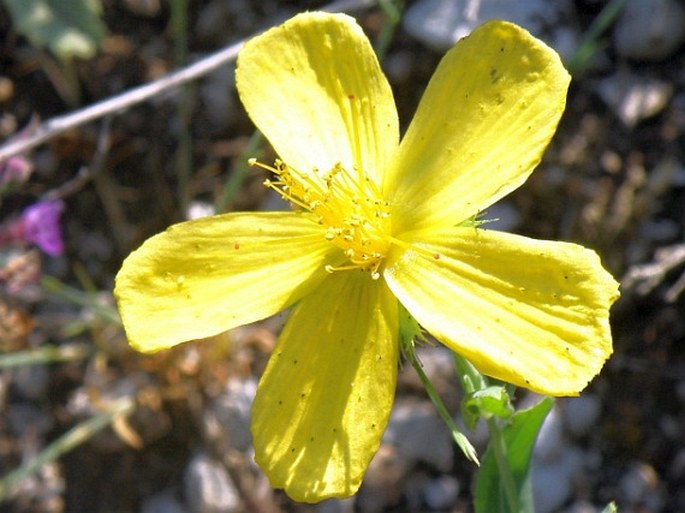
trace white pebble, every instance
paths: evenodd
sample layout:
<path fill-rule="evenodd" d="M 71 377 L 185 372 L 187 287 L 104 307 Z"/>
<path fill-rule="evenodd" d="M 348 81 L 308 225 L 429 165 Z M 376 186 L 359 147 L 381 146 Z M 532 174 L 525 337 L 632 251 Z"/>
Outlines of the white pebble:
<path fill-rule="evenodd" d="M 189 509 L 193 513 L 231 513 L 239 511 L 240 501 L 237 490 L 224 466 L 203 453 L 198 453 L 190 461 L 185 471 L 184 480 L 184 487 L 185 495 Z"/>
<path fill-rule="evenodd" d="M 550 2 L 542 0 L 419 0 L 406 11 L 403 21 L 405 29 L 414 37 L 428 46 L 442 52 L 451 47 L 457 40 L 470 34 L 474 28 L 489 20 L 500 19 L 511 21 L 525 28 L 538 37 L 540 37 L 553 47 L 564 57 L 569 57 L 574 53 L 578 39 L 576 27 L 569 20 L 575 20 L 575 12 L 573 3 L 567 0 L 557 0 Z M 548 32 L 548 27 L 553 27 L 554 31 Z"/>
<path fill-rule="evenodd" d="M 597 91 L 602 100 L 613 110 L 615 115 L 628 127 L 633 127 L 643 120 L 656 115 L 662 111 L 672 97 L 673 87 L 670 83 L 657 79 L 624 71 L 620 71 L 603 79 L 598 83 Z"/>

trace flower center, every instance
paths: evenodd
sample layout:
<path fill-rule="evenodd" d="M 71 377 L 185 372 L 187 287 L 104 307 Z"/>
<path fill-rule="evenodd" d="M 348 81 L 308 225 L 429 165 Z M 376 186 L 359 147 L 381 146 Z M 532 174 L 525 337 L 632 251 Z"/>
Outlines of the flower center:
<path fill-rule="evenodd" d="M 377 279 L 380 275 L 378 270 L 391 244 L 389 216 L 390 212 L 388 203 L 382 200 L 378 189 L 369 176 L 361 170 L 348 170 L 338 163 L 325 173 L 314 170 L 308 173 L 300 172 L 277 159 L 273 167 L 262 164 L 250 158 L 249 165 L 257 165 L 274 173 L 278 178 L 265 180 L 264 184 L 277 192 L 286 200 L 318 216 L 319 223 L 326 227 L 325 238 L 343 250 L 349 263 L 339 267 L 325 266 L 329 272 L 351 269 L 360 269 L 370 271 L 373 278 Z"/>

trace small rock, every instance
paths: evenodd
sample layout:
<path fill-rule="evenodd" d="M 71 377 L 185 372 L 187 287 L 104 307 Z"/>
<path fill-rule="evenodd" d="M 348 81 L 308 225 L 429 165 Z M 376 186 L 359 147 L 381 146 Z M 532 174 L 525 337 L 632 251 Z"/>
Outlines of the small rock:
<path fill-rule="evenodd" d="M 215 215 L 217 213 L 214 204 L 209 202 L 195 200 L 191 201 L 187 208 L 186 213 L 186 220 L 193 220 L 211 216 Z"/>
<path fill-rule="evenodd" d="M 544 0 L 526 0 L 525 2 L 517 0 L 420 0 L 411 6 L 406 12 L 403 20 L 405 29 L 414 37 L 428 46 L 442 52 L 448 49 L 461 38 L 471 33 L 474 28 L 489 20 L 502 19 L 513 22 L 523 27 L 552 46 L 565 58 L 570 58 L 576 50 L 578 37 L 576 27 L 568 22 L 575 19 L 575 12 L 573 2 L 567 0 L 551 2 Z"/>
<path fill-rule="evenodd" d="M 445 472 L 451 468 L 453 463 L 453 455 L 452 438 L 445 425 L 438 416 L 432 403 L 428 402 L 416 403 L 400 402 L 395 405 L 383 439 L 384 443 L 392 444 L 403 458 L 409 461 L 425 463 L 440 471 Z"/>
<path fill-rule="evenodd" d="M 551 513 L 558 510 L 571 496 L 574 482 L 584 467 L 583 463 L 585 456 L 581 450 L 573 447 L 569 447 L 553 461 L 545 464 L 538 464 L 537 460 L 532 466 L 531 477 L 536 513 Z"/>
<path fill-rule="evenodd" d="M 189 462 L 184 475 L 184 491 L 189 510 L 193 513 L 231 513 L 239 511 L 240 501 L 237 490 L 224 466 L 202 453 L 197 453 Z"/>
<path fill-rule="evenodd" d="M 656 61 L 664 59 L 672 55 L 685 40 L 685 6 L 677 0 L 628 0 L 615 24 L 613 36 L 616 51 L 619 55 L 631 59 L 650 61 Z"/>
<path fill-rule="evenodd" d="M 563 429 L 562 418 L 556 403 L 545 419 L 539 432 L 534 449 L 534 457 L 536 462 L 543 464 L 551 463 L 558 460 L 566 449 L 568 444 L 563 434 Z"/>
<path fill-rule="evenodd" d="M 521 215 L 516 207 L 513 206 L 511 202 L 505 200 L 494 204 L 489 207 L 481 214 L 480 219 L 487 221 L 484 228 L 508 232 L 512 232 L 521 225 Z"/>
<path fill-rule="evenodd" d="M 12 384 L 15 390 L 19 392 L 25 399 L 36 400 L 40 399 L 44 396 L 50 378 L 48 365 L 25 365 L 17 368 L 14 373 Z"/>
<path fill-rule="evenodd" d="M 229 66 L 223 66 L 207 76 L 201 83 L 199 90 L 199 95 L 204 108 L 204 112 L 217 130 L 229 126 L 233 119 L 234 113 L 238 110 L 235 105 L 235 99 L 233 94 L 234 86 L 234 69 Z"/>
<path fill-rule="evenodd" d="M 460 489 L 459 481 L 452 476 L 445 475 L 434 479 L 429 480 L 422 488 L 422 494 L 425 504 L 432 510 L 451 510 L 457 500 Z"/>
<path fill-rule="evenodd" d="M 601 404 L 598 396 L 591 394 L 585 394 L 578 397 L 565 399 L 562 405 L 562 415 L 565 426 L 569 433 L 575 436 L 579 437 L 587 435 L 595 426 L 601 411 Z"/>
<path fill-rule="evenodd" d="M 214 416 L 225 438 L 226 446 L 241 451 L 246 451 L 251 447 L 252 441 L 250 429 L 251 407 L 256 393 L 257 383 L 254 379 L 241 380 L 231 379 L 227 384 L 225 392 L 216 398 L 213 403 L 211 412 Z"/>
<path fill-rule="evenodd" d="M 206 44 L 222 45 L 239 33 L 247 33 L 260 24 L 261 20 L 257 19 L 254 3 L 249 0 L 232 0 L 228 2 L 224 0 L 211 0 L 198 9 L 194 33 Z"/>
<path fill-rule="evenodd" d="M 363 483 L 357 495 L 357 507 L 361 513 L 378 513 L 385 511 L 387 507 L 398 503 L 403 494 L 405 482 L 413 465 L 409 460 L 405 457 L 391 444 L 382 444 L 372 460 L 366 472 Z"/>
<path fill-rule="evenodd" d="M 187 513 L 187 511 L 182 503 L 171 493 L 166 491 L 154 495 L 144 500 L 141 506 L 140 513 Z"/>
<path fill-rule="evenodd" d="M 647 510 L 657 511 L 660 509 L 662 500 L 660 496 L 660 482 L 658 474 L 652 466 L 643 462 L 636 462 L 630 466 L 628 470 L 621 478 L 619 482 L 620 498 L 630 504 L 644 504 L 650 508 Z"/>
<path fill-rule="evenodd" d="M 668 103 L 673 93 L 673 88 L 671 84 L 655 78 L 648 77 L 625 71 L 619 71 L 618 73 L 608 76 L 599 82 L 597 88 L 598 94 L 607 105 L 612 108 L 616 116 L 628 127 L 633 127 L 643 120 L 651 117 L 660 113 Z"/>
<path fill-rule="evenodd" d="M 50 431 L 54 426 L 54 418 L 41 408 L 28 403 L 11 404 L 7 407 L 3 408 L 3 417 L 10 431 L 14 436 L 21 437 L 31 436 L 31 438 L 40 439 Z"/>
<path fill-rule="evenodd" d="M 564 513 L 600 513 L 605 508 L 598 506 L 596 506 L 584 500 L 581 500 L 576 502 L 567 509 L 564 510 Z"/>
<path fill-rule="evenodd" d="M 315 509 L 316 513 L 354 513 L 354 505 L 355 501 L 353 497 L 348 499 L 331 499 L 325 500 L 318 504 Z"/>
<path fill-rule="evenodd" d="M 58 462 L 53 461 L 46 463 L 35 473 L 26 477 L 13 487 L 12 494 L 14 508 L 10 511 L 52 512 L 61 512 L 65 511 L 64 497 L 65 493 L 65 480 Z"/>
<path fill-rule="evenodd" d="M 454 366 L 453 356 L 450 350 L 439 344 L 433 346 L 421 346 L 416 348 L 416 354 L 424 372 L 429 379 L 448 408 L 457 408 L 459 401 L 457 378 Z M 402 369 L 398 378 L 398 386 L 401 390 L 408 389 L 414 392 L 425 393 L 423 385 L 415 370 L 411 365 L 407 364 Z"/>
<path fill-rule="evenodd" d="M 640 224 L 639 230 L 640 236 L 651 241 L 666 243 L 677 240 L 681 228 L 680 224 L 673 220 L 666 218 L 662 218 L 658 219 L 649 219 Z"/>

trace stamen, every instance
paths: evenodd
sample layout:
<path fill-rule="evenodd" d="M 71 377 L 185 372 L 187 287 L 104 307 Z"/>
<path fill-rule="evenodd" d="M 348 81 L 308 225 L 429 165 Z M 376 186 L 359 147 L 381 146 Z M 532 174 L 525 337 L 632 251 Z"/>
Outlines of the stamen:
<path fill-rule="evenodd" d="M 294 205 L 318 216 L 318 223 L 326 227 L 324 238 L 341 248 L 349 261 L 345 266 L 325 266 L 328 272 L 356 269 L 360 269 L 371 272 L 372 278 L 377 280 L 380 276 L 378 270 L 392 242 L 389 221 L 390 211 L 389 204 L 381 199 L 379 188 L 368 175 L 355 166 L 350 170 L 337 163 L 324 173 L 316 169 L 309 172 L 302 172 L 290 167 L 277 159 L 272 167 L 259 162 L 255 159 L 249 159 L 249 163 L 276 174 L 277 178 L 264 180 L 264 185 L 280 194 L 284 199 Z"/>

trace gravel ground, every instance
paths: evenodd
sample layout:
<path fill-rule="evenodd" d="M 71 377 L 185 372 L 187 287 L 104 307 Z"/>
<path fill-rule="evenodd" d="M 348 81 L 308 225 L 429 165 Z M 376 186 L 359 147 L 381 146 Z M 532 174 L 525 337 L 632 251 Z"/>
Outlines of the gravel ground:
<path fill-rule="evenodd" d="M 410 368 L 402 370 L 395 409 L 384 442 L 357 498 L 308 506 L 291 503 L 282 493 L 272 491 L 252 460 L 248 425 L 251 399 L 283 319 L 279 317 L 149 357 L 131 352 L 113 315 L 112 282 L 123 258 L 149 235 L 221 201 L 226 182 L 237 178 L 253 128 L 237 101 L 230 65 L 196 82 L 183 93 L 166 94 L 101 121 L 67 131 L 26 155 L 34 170 L 28 183 L 3 197 L 0 214 L 7 220 L 51 190 L 63 198 L 64 255 L 55 258 L 30 248 L 1 247 L 0 348 L 5 354 L 52 345 L 68 350 L 69 361 L 0 368 L 0 475 L 15 469 L 75 425 L 111 407 L 134 404 L 134 412 L 20 483 L 1 507 L 5 511 L 53 513 L 108 512 L 178 513 L 243 512 L 469 512 L 473 469 L 455 449 Z M 592 513 L 616 499 L 622 513 L 674 513 L 685 511 L 685 242 L 685 50 L 685 6 L 680 2 L 629 0 L 617 22 L 608 29 L 594 58 L 576 71 L 562 123 L 541 165 L 528 182 L 491 211 L 505 229 L 536 237 L 577 241 L 597 250 L 622 285 L 622 297 L 613 310 L 615 356 L 581 398 L 559 400 L 546 422 L 536 448 L 534 478 L 539 513 Z M 0 4 L 0 139 L 29 124 L 34 114 L 44 120 L 148 82 L 178 67 L 168 4 L 150 0 L 102 0 L 109 34 L 96 57 L 74 63 L 71 78 L 51 55 L 35 49 L 14 32 Z M 203 56 L 295 12 L 322 6 L 321 2 L 197 0 L 188 2 L 188 59 Z M 402 123 L 405 127 L 443 51 L 417 40 L 416 27 L 427 21 L 416 14 L 415 0 L 398 28 L 382 62 L 395 92 Z M 541 25 L 542 37 L 571 37 L 573 49 L 608 2 L 597 0 L 576 0 Z M 438 347 L 421 349 L 421 359 L 447 404 L 457 412 L 459 396 L 448 352 Z M 275 199 L 260 185 L 264 175 L 251 170 L 224 210 L 266 209 Z M 373 40 L 388 22 L 376 7 L 355 13 Z M 188 143 L 191 174 L 187 181 L 180 180 L 178 148 Z M 472 437 L 481 450 L 487 440 L 480 429 Z M 520 405 L 535 398 L 520 392 Z"/>

